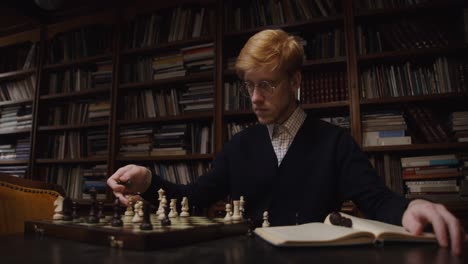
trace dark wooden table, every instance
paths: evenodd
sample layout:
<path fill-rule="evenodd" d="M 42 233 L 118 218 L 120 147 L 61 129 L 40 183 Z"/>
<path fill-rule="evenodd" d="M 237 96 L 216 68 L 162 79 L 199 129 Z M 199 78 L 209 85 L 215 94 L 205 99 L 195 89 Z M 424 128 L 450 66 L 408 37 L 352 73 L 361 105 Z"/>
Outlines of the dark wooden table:
<path fill-rule="evenodd" d="M 124 250 L 47 237 L 41 238 L 33 236 L 13 235 L 0 236 L 0 263 L 80 263 L 171 263 L 241 263 L 267 264 L 280 263 L 338 263 L 342 264 L 361 263 L 385 263 L 400 264 L 409 263 L 413 264 L 424 263 L 468 263 L 468 244 L 464 245 L 465 256 L 460 257 L 453 256 L 448 249 L 440 248 L 434 244 L 387 244 L 382 247 L 370 246 L 363 246 L 327 248 L 276 248 L 256 237 L 238 236 L 194 244 L 189 246 L 152 251 L 134 251 Z"/>

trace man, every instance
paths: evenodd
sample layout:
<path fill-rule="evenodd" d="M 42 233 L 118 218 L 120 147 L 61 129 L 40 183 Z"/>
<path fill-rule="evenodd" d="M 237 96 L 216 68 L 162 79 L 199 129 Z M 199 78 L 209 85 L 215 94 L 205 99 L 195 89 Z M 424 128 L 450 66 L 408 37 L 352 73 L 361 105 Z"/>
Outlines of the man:
<path fill-rule="evenodd" d="M 316 221 L 323 221 L 327 214 L 340 209 L 342 201 L 350 199 L 354 201 L 366 217 L 403 226 L 412 233 L 419 234 L 427 224 L 431 224 L 441 246 L 447 247 L 450 240 L 454 254 L 460 254 L 464 232 L 458 220 L 442 205 L 422 200 L 408 201 L 390 191 L 376 174 L 365 155 L 345 130 L 307 116 L 296 101 L 296 95 L 301 82 L 301 70 L 304 54 L 303 48 L 296 38 L 280 30 L 265 30 L 251 37 L 241 51 L 236 63 L 237 73 L 245 82 L 241 89 L 251 97 L 253 110 L 260 124 L 247 129 L 237 134 L 223 148 L 213 162 L 213 169 L 191 185 L 178 185 L 165 181 L 142 166 L 130 165 L 121 168 L 108 179 L 108 184 L 122 203 L 127 204 L 125 194 L 140 192 L 146 200 L 155 201 L 158 188 L 163 188 L 168 196 L 179 198 L 186 195 L 196 206 L 206 206 L 229 195 L 234 199 L 244 196 L 247 202 L 245 214 L 253 220 L 261 219 L 263 210 L 268 210 L 272 225 L 283 225 Z M 129 181 L 130 185 L 122 185 L 117 183 Z"/>

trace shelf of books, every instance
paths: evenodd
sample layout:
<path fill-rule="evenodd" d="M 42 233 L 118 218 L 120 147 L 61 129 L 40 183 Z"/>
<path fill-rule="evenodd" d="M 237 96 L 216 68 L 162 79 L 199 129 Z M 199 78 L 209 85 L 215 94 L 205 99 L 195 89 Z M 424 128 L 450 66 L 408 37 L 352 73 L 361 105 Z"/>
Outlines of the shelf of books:
<path fill-rule="evenodd" d="M 30 157 L 31 139 L 31 131 L 33 119 L 33 115 L 32 111 L 36 88 L 36 78 L 40 38 L 40 31 L 39 29 L 0 38 L 0 55 L 2 58 L 0 64 L 0 169 L 0 173 L 8 173 L 20 177 L 27 177 L 29 173 L 28 169 Z"/>
<path fill-rule="evenodd" d="M 371 162 L 390 188 L 408 198 L 422 198 L 442 203 L 453 209 L 466 208 L 468 204 L 468 179 L 466 158 L 468 153 L 468 108 L 466 103 L 468 88 L 466 81 L 468 74 L 467 48 L 468 13 L 461 8 L 460 1 L 430 1 L 414 5 L 412 1 L 403 1 L 399 3 L 379 3 L 368 1 L 357 1 L 356 30 L 356 45 L 358 57 L 358 77 L 359 85 L 363 150 L 368 153 Z M 391 16 L 398 11 L 407 15 Z M 461 27 L 459 21 L 465 21 Z"/>
<path fill-rule="evenodd" d="M 116 113 L 115 148 L 114 158 L 117 168 L 132 163 L 146 166 L 168 180 L 180 183 L 192 182 L 196 177 L 208 169 L 214 153 L 214 131 L 215 57 L 215 34 L 216 4 L 212 0 L 184 5 L 185 4 L 129 15 L 121 30 L 120 73 L 116 99 L 119 106 Z"/>
<path fill-rule="evenodd" d="M 81 21 L 74 20 L 48 26 L 46 30 L 47 44 L 38 99 L 37 123 L 34 159 L 35 178 L 48 182 L 56 183 L 62 185 L 67 193 L 72 199 L 83 200 L 90 199 L 88 191 L 92 188 L 96 189 L 99 197 L 103 198 L 107 197 L 107 190 L 106 183 L 108 172 L 108 161 L 109 155 L 108 142 L 110 125 L 111 107 L 110 100 L 112 88 L 113 74 L 113 63 L 115 20 L 107 19 L 112 17 L 95 15 Z"/>

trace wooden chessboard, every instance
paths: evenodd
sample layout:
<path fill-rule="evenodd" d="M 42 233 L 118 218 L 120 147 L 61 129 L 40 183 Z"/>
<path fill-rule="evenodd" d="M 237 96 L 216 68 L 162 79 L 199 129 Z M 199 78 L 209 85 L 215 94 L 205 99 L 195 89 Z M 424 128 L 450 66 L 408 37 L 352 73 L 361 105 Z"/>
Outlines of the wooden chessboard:
<path fill-rule="evenodd" d="M 138 229 L 140 224 L 126 224 L 122 227 L 112 227 L 110 224 L 110 217 L 103 219 L 102 223 L 94 224 L 88 224 L 82 219 L 73 222 L 57 221 L 29 221 L 25 222 L 25 234 L 32 234 L 38 236 L 49 236 L 95 244 L 126 249 L 147 250 L 186 245 L 197 242 L 210 240 L 228 236 L 247 234 L 250 225 L 245 221 L 234 221 L 226 222 L 221 218 L 216 218 L 212 219 L 198 216 L 183 218 L 171 218 L 171 226 L 161 226 L 160 220 L 158 220 L 154 214 L 151 218 L 153 230 L 146 231 Z"/>

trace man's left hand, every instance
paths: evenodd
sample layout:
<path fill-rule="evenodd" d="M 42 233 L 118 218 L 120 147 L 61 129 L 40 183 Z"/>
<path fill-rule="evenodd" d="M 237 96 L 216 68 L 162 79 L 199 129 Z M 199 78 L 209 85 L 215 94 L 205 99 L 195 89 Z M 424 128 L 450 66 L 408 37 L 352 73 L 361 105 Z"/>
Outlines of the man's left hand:
<path fill-rule="evenodd" d="M 437 238 L 439 245 L 443 247 L 448 247 L 449 241 L 453 253 L 456 255 L 460 255 L 462 251 L 462 244 L 465 239 L 465 232 L 460 222 L 453 214 L 448 211 L 444 205 L 434 203 L 420 199 L 411 201 L 403 215 L 402 222 L 404 228 L 413 234 L 417 235 L 421 234 L 426 225 L 431 224 Z"/>

